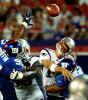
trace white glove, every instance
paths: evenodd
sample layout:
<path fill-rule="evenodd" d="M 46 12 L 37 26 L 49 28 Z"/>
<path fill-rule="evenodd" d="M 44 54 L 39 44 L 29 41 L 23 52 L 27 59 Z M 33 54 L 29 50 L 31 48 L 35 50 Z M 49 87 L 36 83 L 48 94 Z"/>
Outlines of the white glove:
<path fill-rule="evenodd" d="M 12 73 L 10 75 L 10 79 L 14 80 L 13 79 L 19 80 L 23 78 L 23 73 L 15 70 L 15 68 Z"/>

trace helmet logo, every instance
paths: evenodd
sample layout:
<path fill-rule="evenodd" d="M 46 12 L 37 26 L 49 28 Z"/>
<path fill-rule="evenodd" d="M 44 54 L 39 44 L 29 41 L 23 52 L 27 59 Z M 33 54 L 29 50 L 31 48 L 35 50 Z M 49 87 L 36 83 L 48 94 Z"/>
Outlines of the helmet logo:
<path fill-rule="evenodd" d="M 12 48 L 12 53 L 18 53 L 18 48 Z"/>
<path fill-rule="evenodd" d="M 26 47 L 24 52 L 28 52 L 28 49 Z"/>

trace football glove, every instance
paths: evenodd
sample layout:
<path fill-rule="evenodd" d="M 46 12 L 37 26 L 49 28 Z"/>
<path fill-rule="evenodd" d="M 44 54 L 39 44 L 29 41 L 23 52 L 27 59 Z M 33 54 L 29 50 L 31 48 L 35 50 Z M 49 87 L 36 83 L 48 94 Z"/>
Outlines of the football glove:
<path fill-rule="evenodd" d="M 27 10 L 25 15 L 23 16 L 20 14 L 18 14 L 16 18 L 17 18 L 17 20 L 18 24 L 23 25 L 24 25 L 25 28 L 31 28 L 32 26 L 32 18 L 29 10 Z"/>
<path fill-rule="evenodd" d="M 18 80 L 19 80 L 23 78 L 23 73 L 19 71 L 16 71 L 14 68 L 12 72 L 10 75 L 10 79 L 15 80 L 13 79 Z"/>

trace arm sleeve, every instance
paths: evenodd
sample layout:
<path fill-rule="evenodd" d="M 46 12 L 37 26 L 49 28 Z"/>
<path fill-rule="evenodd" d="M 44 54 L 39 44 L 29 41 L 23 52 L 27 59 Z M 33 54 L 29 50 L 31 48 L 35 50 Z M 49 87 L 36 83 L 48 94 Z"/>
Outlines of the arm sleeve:
<path fill-rule="evenodd" d="M 11 75 L 12 70 L 10 70 L 10 69 L 3 66 L 4 68 L 0 71 L 0 75 L 5 77 L 9 77 L 10 73 Z"/>
<path fill-rule="evenodd" d="M 1 75 L 7 77 L 14 71 L 12 70 L 21 71 L 23 70 L 23 66 L 22 62 L 18 59 L 10 59 L 10 60 L 2 65 L 3 67 L 3 68 L 0 72 Z"/>

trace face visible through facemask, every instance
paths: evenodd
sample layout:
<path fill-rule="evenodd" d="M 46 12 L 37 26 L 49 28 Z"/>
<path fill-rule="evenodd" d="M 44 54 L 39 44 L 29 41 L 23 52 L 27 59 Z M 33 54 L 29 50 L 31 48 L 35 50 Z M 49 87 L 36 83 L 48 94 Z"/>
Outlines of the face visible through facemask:
<path fill-rule="evenodd" d="M 57 42 L 56 47 L 56 56 L 59 58 L 61 58 L 62 54 L 61 47 Z"/>
<path fill-rule="evenodd" d="M 69 50 L 69 49 L 66 44 L 62 41 L 60 41 L 60 42 L 56 44 L 56 56 L 60 58 L 61 57 L 65 55 L 65 52 L 66 54 Z"/>

